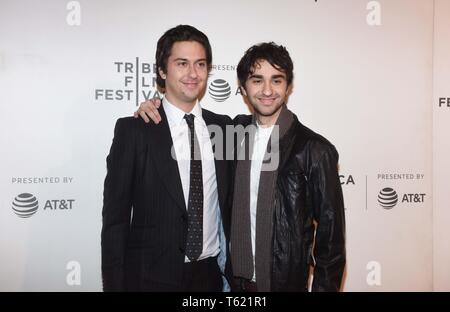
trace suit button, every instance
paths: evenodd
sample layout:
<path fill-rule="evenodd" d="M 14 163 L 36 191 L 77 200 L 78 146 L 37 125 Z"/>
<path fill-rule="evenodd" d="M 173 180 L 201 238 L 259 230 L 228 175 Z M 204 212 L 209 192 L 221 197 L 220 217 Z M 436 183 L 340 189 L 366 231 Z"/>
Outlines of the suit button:
<path fill-rule="evenodd" d="M 179 247 L 179 249 L 180 253 L 184 254 L 185 253 L 185 249 L 181 247 Z"/>

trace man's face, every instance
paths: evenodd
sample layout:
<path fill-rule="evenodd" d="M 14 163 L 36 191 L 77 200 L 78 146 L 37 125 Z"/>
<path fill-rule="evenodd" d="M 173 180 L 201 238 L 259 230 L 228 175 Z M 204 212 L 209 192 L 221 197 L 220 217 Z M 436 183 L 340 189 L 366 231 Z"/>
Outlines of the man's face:
<path fill-rule="evenodd" d="M 274 124 L 279 114 L 282 105 L 286 102 L 286 98 L 289 91 L 287 83 L 286 74 L 273 67 L 270 63 L 265 60 L 260 60 L 253 66 L 253 72 L 247 79 L 243 93 L 248 99 L 254 109 L 260 120 L 263 119 L 270 124 Z"/>
<path fill-rule="evenodd" d="M 167 73 L 160 71 L 161 78 L 165 79 L 166 91 L 166 96 L 172 104 L 180 106 L 193 106 L 205 88 L 208 75 L 208 69 L 205 50 L 201 44 L 195 41 L 180 41 L 173 44 L 170 55 L 167 62 Z"/>

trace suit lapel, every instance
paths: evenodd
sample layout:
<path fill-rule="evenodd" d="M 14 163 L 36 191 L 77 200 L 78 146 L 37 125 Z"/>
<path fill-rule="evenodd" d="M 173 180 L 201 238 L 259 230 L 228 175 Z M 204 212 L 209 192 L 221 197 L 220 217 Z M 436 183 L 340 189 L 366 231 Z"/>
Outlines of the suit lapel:
<path fill-rule="evenodd" d="M 162 105 L 160 106 L 159 112 L 162 118 L 162 123 L 148 127 L 149 133 L 150 154 L 153 154 L 156 169 L 162 181 L 165 185 L 168 192 L 185 214 L 186 212 L 186 207 L 177 161 L 172 156 L 172 149 L 173 143 L 166 115 Z"/>

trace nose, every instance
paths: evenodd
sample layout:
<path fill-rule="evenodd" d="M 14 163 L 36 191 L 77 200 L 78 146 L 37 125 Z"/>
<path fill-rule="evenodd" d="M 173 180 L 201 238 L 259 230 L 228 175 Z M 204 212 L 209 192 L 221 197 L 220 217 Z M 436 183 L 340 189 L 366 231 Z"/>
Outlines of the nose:
<path fill-rule="evenodd" d="M 198 75 L 197 70 L 195 64 L 191 64 L 189 67 L 189 71 L 188 73 L 189 77 L 193 79 L 197 78 Z"/>
<path fill-rule="evenodd" d="M 272 84 L 269 82 L 265 82 L 263 88 L 263 93 L 265 96 L 269 96 L 272 95 L 273 91 L 272 88 Z"/>

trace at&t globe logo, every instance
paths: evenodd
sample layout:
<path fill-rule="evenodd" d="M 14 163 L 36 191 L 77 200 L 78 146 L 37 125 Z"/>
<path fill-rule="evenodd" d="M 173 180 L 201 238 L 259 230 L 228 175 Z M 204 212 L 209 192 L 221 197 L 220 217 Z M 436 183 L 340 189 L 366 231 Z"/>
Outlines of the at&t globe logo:
<path fill-rule="evenodd" d="M 12 208 L 15 214 L 22 218 L 28 218 L 30 217 L 37 212 L 38 206 L 38 202 L 37 198 L 33 195 L 29 193 L 22 193 L 15 197 L 13 202 L 12 203 Z"/>
<path fill-rule="evenodd" d="M 389 188 L 383 188 L 380 192 L 378 196 L 378 202 L 383 208 L 387 209 L 391 209 L 397 204 L 398 200 L 398 196 L 395 190 L 391 188 L 387 187 Z"/>
<path fill-rule="evenodd" d="M 227 81 L 226 81 L 222 79 L 214 79 L 216 80 L 212 81 L 208 89 L 208 91 L 210 95 L 214 100 L 218 102 L 222 102 L 226 100 L 230 97 L 231 93 L 231 88 Z"/>

